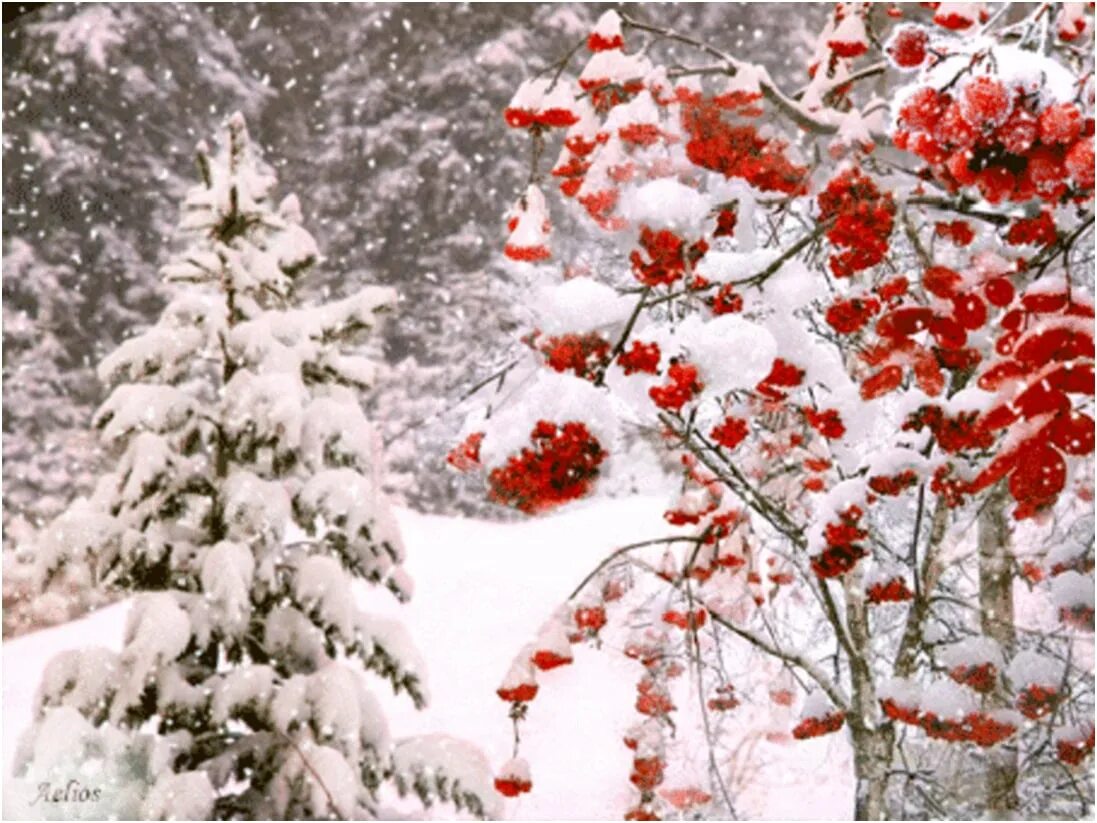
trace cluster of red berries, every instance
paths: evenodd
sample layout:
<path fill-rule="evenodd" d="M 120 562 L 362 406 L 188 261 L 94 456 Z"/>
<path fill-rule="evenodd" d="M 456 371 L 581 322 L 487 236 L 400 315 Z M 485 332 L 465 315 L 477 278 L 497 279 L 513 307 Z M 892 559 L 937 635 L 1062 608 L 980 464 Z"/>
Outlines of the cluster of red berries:
<path fill-rule="evenodd" d="M 984 747 L 990 747 L 1011 737 L 1016 731 L 1016 726 L 980 713 L 972 713 L 960 720 L 940 718 L 930 712 L 922 714 L 919 724 L 929 738 L 952 742 L 972 742 Z"/>
<path fill-rule="evenodd" d="M 640 637 L 630 639 L 625 646 L 623 652 L 626 658 L 636 660 L 649 669 L 658 666 L 662 661 L 665 655 L 666 636 L 665 632 L 651 630 Z M 626 740 L 626 747 L 635 748 L 635 741 Z"/>
<path fill-rule="evenodd" d="M 572 109 L 563 107 L 539 108 L 508 107 L 504 112 L 504 119 L 509 127 L 526 129 L 532 127 L 553 128 L 565 128 L 578 122 L 579 117 Z"/>
<path fill-rule="evenodd" d="M 1059 620 L 1065 624 L 1086 632 L 1093 633 L 1095 626 L 1095 613 L 1093 607 L 1078 604 L 1073 606 L 1062 606 L 1059 611 Z"/>
<path fill-rule="evenodd" d="M 735 693 L 734 685 L 730 684 L 724 684 L 716 688 L 716 695 L 708 700 L 706 704 L 710 711 L 724 712 L 732 710 L 739 706 L 740 702 Z"/>
<path fill-rule="evenodd" d="M 865 326 L 881 309 L 880 301 L 872 297 L 863 298 L 855 297 L 847 299 L 839 299 L 828 308 L 825 314 L 825 322 L 840 334 L 846 335 L 855 333 Z"/>
<path fill-rule="evenodd" d="M 504 796 L 513 798 L 523 793 L 529 793 L 532 789 L 532 783 L 531 781 L 511 776 L 502 776 L 495 779 L 494 784 L 496 791 Z"/>
<path fill-rule="evenodd" d="M 808 491 L 813 492 L 819 492 L 823 491 L 826 485 L 823 473 L 830 469 L 832 464 L 830 460 L 818 458 L 808 458 L 803 461 L 803 466 L 808 475 L 802 482 L 802 487 Z"/>
<path fill-rule="evenodd" d="M 547 365 L 558 372 L 572 371 L 576 376 L 586 379 L 593 380 L 608 361 L 611 344 L 595 331 L 584 334 L 568 334 L 550 337 L 538 345 L 539 351 L 545 356 Z"/>
<path fill-rule="evenodd" d="M 877 370 L 862 382 L 861 397 L 867 400 L 887 394 L 901 385 L 906 364 L 912 365 L 914 378 L 925 393 L 931 396 L 939 395 L 946 385 L 942 368 L 958 370 L 973 368 L 982 359 L 978 351 L 967 347 L 968 333 L 984 326 L 989 317 L 986 303 L 979 296 L 962 290 L 962 279 L 959 274 L 943 266 L 931 266 L 923 273 L 922 286 L 926 291 L 951 303 L 951 311 L 943 311 L 916 304 L 898 305 L 882 315 L 874 327 L 880 342 L 862 349 L 859 356 L 862 361 Z M 1012 297 L 1012 285 L 1004 278 L 992 278 L 983 289 L 998 301 Z M 913 339 L 926 330 L 937 344 L 931 347 Z"/>
<path fill-rule="evenodd" d="M 635 339 L 628 350 L 621 351 L 617 358 L 617 362 L 627 376 L 637 373 L 657 374 L 661 355 L 660 348 L 656 342 L 644 343 Z"/>
<path fill-rule="evenodd" d="M 725 448 L 734 449 L 749 435 L 749 426 L 746 420 L 732 416 L 728 416 L 717 426 L 712 429 L 710 435 L 715 442 Z"/>
<path fill-rule="evenodd" d="M 869 534 L 859 524 L 863 516 L 863 509 L 853 504 L 839 514 L 838 522 L 830 522 L 825 525 L 824 534 L 826 545 L 823 551 L 811 557 L 811 566 L 816 575 L 823 579 L 837 577 L 851 570 L 867 552 L 861 543 Z"/>
<path fill-rule="evenodd" d="M 929 34 L 923 27 L 916 25 L 904 25 L 896 28 L 886 46 L 884 50 L 895 66 L 901 69 L 914 69 L 922 66 L 929 54 Z"/>
<path fill-rule="evenodd" d="M 686 152 L 689 160 L 696 165 L 719 173 L 729 178 L 742 178 L 760 191 L 773 191 L 797 196 L 806 192 L 809 169 L 796 165 L 785 156 L 785 144 L 780 140 L 762 137 L 754 125 L 750 123 L 732 125 L 724 120 L 725 108 L 709 101 L 691 105 L 682 105 L 682 124 L 687 135 Z"/>
<path fill-rule="evenodd" d="M 916 708 L 906 707 L 890 699 L 881 700 L 881 706 L 885 715 L 893 720 L 922 728 L 928 737 L 947 742 L 970 742 L 985 748 L 993 746 L 1007 739 L 1017 732 L 1017 728 L 1013 723 L 978 712 L 972 712 L 962 718 L 942 718 L 931 712 L 922 712 Z"/>
<path fill-rule="evenodd" d="M 949 454 L 987 449 L 993 444 L 994 437 L 980 424 L 978 412 L 962 412 L 952 416 L 946 415 L 939 406 L 932 405 L 922 407 L 910 415 L 901 428 L 905 431 L 920 431 L 924 428 L 928 427 L 942 450 Z"/>
<path fill-rule="evenodd" d="M 629 781 L 642 792 L 651 792 L 663 781 L 665 764 L 661 758 L 655 757 L 636 757 L 633 761 L 633 768 Z"/>
<path fill-rule="evenodd" d="M 997 681 L 998 671 L 993 662 L 985 662 L 980 664 L 954 666 L 948 673 L 951 679 L 980 693 L 988 693 L 992 691 Z"/>
<path fill-rule="evenodd" d="M 663 716 L 677 709 L 671 699 L 667 690 L 651 677 L 643 677 L 637 685 L 638 695 L 635 707 L 637 712 L 649 716 Z"/>
<path fill-rule="evenodd" d="M 687 630 L 694 631 L 704 626 L 707 618 L 707 611 L 703 608 L 699 608 L 691 612 L 688 611 L 684 612 L 677 610 L 668 610 L 663 613 L 662 618 L 663 622 L 677 627 L 683 630 Z"/>
<path fill-rule="evenodd" d="M 725 208 L 719 210 L 717 214 L 717 224 L 713 234 L 714 237 L 721 237 L 725 236 L 730 237 L 734 236 L 738 218 L 737 210 L 732 208 Z"/>
<path fill-rule="evenodd" d="M 868 483 L 870 489 L 877 494 L 884 496 L 897 496 L 906 490 L 918 485 L 919 475 L 914 469 L 906 469 L 894 475 L 878 475 L 870 477 Z"/>
<path fill-rule="evenodd" d="M 905 579 L 900 576 L 894 576 L 885 581 L 875 582 L 866 588 L 866 599 L 873 604 L 904 602 L 913 599 L 914 594 L 909 588 Z"/>
<path fill-rule="evenodd" d="M 446 462 L 457 470 L 463 472 L 468 472 L 480 466 L 480 449 L 484 436 L 484 432 L 475 432 L 468 435 L 466 439 L 454 447 L 447 455 Z"/>
<path fill-rule="evenodd" d="M 1061 738 L 1056 741 L 1057 757 L 1063 762 L 1069 765 L 1079 765 L 1094 749 L 1095 744 L 1094 727 L 1090 725 L 1088 737 L 1077 739 Z"/>
<path fill-rule="evenodd" d="M 574 659 L 569 650 L 566 654 L 554 649 L 548 649 L 540 648 L 535 650 L 530 659 L 533 664 L 539 669 L 543 671 L 548 671 L 566 665 L 572 664 Z"/>
<path fill-rule="evenodd" d="M 957 220 L 949 222 L 936 222 L 935 227 L 935 235 L 948 240 L 958 247 L 965 247 L 971 244 L 975 238 L 975 232 L 967 221 L 961 220 Z"/>
<path fill-rule="evenodd" d="M 710 300 L 709 304 L 713 312 L 716 316 L 732 313 L 738 313 L 742 311 L 744 304 L 742 295 L 737 292 L 732 284 L 724 284 Z"/>
<path fill-rule="evenodd" d="M 497 689 L 497 695 L 504 701 L 514 703 L 527 703 L 533 700 L 537 695 L 540 687 L 534 682 L 522 682 L 512 686 L 503 686 Z"/>
<path fill-rule="evenodd" d="M 1036 217 L 1030 218 L 1018 218 L 1012 221 L 1006 234 L 1006 241 L 1013 245 L 1028 245 L 1049 246 L 1057 241 L 1057 230 L 1051 214 L 1045 210 Z"/>
<path fill-rule="evenodd" d="M 1037 684 L 1030 684 L 1018 693 L 1015 706 L 1027 719 L 1036 720 L 1052 712 L 1059 703 L 1060 695 L 1055 687 Z"/>
<path fill-rule="evenodd" d="M 492 470 L 489 476 L 489 498 L 495 502 L 512 506 L 528 514 L 539 513 L 586 495 L 599 474 L 599 467 L 608 455 L 582 422 L 568 422 L 561 426 L 543 420 L 538 422 L 531 433 L 532 447 L 527 447 L 518 455 L 511 456 L 505 465 Z"/>
<path fill-rule="evenodd" d="M 833 221 L 825 234 L 831 244 L 843 251 L 830 257 L 828 266 L 836 277 L 843 278 L 878 264 L 883 260 L 889 248 L 889 239 L 894 225 L 895 203 L 890 193 L 881 193 L 874 181 L 854 166 L 834 177 L 818 196 L 819 222 Z"/>
<path fill-rule="evenodd" d="M 700 382 L 697 367 L 684 361 L 672 359 L 667 371 L 668 384 L 651 387 L 649 391 L 649 395 L 654 403 L 660 408 L 672 411 L 678 411 L 704 389 L 704 384 Z"/>
<path fill-rule="evenodd" d="M 1034 197 L 1053 203 L 1072 196 L 1091 197 L 1094 181 L 1093 124 L 1074 103 L 1054 103 L 1040 110 L 1040 95 L 1007 85 L 993 75 L 976 75 L 960 86 L 958 91 L 943 91 L 930 87 L 919 88 L 902 106 L 893 140 L 897 147 L 911 151 L 929 163 L 934 177 L 953 190 L 974 185 L 989 202 L 996 203 L 1003 200 L 1024 201 Z"/>
<path fill-rule="evenodd" d="M 666 229 L 655 231 L 646 226 L 642 226 L 639 239 L 644 253 L 633 249 L 630 259 L 634 275 L 639 282 L 650 287 L 669 285 L 683 278 L 688 268 L 692 269 L 693 265 L 704 256 L 708 249 L 708 243 L 702 239 L 690 244 L 673 232 Z"/>
<path fill-rule="evenodd" d="M 788 390 L 801 385 L 805 374 L 803 370 L 791 363 L 781 358 L 776 358 L 769 374 L 755 386 L 755 390 L 766 399 L 776 402 L 782 402 L 787 398 Z"/>
<path fill-rule="evenodd" d="M 626 102 L 644 90 L 644 84 L 642 79 L 630 79 L 616 82 L 608 78 L 580 78 L 579 83 L 581 88 L 588 93 L 591 103 L 596 111 L 604 114 L 616 106 Z"/>
<path fill-rule="evenodd" d="M 822 717 L 809 717 L 802 719 L 792 731 L 792 735 L 796 740 L 801 740 L 813 738 L 836 732 L 841 729 L 845 721 L 845 712 L 837 711 L 829 713 Z"/>
<path fill-rule="evenodd" d="M 524 760 L 516 758 L 505 765 L 501 773 L 494 781 L 494 785 L 497 792 L 506 797 L 516 797 L 521 794 L 530 792 L 532 788 L 532 782 L 529 776 L 528 767 Z"/>
<path fill-rule="evenodd" d="M 552 169 L 551 174 L 555 177 L 562 178 L 559 186 L 561 193 L 566 197 L 574 197 L 581 188 L 584 181 L 584 177 L 590 166 L 590 162 L 584 159 L 585 155 L 592 151 L 597 144 L 594 142 L 580 144 L 584 151 L 583 155 L 573 151 Z"/>
<path fill-rule="evenodd" d="M 597 605 L 576 608 L 573 615 L 573 619 L 576 626 L 581 632 L 589 634 L 596 634 L 607 624 L 607 617 L 604 607 Z"/>
<path fill-rule="evenodd" d="M 839 439 L 845 434 L 846 428 L 838 411 L 834 409 L 817 410 L 811 407 L 805 406 L 801 410 L 807 423 L 826 439 Z"/>

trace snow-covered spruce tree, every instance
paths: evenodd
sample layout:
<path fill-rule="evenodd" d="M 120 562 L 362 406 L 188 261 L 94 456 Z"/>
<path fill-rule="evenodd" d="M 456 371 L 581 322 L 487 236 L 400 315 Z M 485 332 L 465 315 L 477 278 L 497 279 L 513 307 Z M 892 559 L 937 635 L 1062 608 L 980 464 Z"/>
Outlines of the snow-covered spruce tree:
<path fill-rule="evenodd" d="M 908 5 L 835 3 L 796 92 L 720 44 L 717 33 L 678 31 L 610 11 L 556 69 L 522 82 L 504 116 L 534 144 L 530 181 L 510 213 L 504 255 L 540 276 L 527 360 L 512 374 L 510 395 L 487 415 L 472 420 L 449 462 L 459 469 L 486 468 L 490 498 L 533 515 L 587 495 L 617 455 L 621 424 L 649 429 L 682 464 L 681 485 L 664 517 L 677 531 L 618 548 L 597 565 L 517 659 L 498 691 L 516 724 L 528 717 L 542 672 L 573 662 L 572 644 L 587 641 L 637 661 L 636 726 L 624 735 L 632 754 L 633 820 L 677 813 L 724 816 L 744 811 L 735 750 L 751 727 L 779 743 L 827 747 L 847 767 L 854 816 L 1085 816 L 1093 804 L 1093 362 L 1094 81 L 1091 10 L 1073 3 L 994 7 L 978 3 Z M 619 256 L 589 268 L 553 242 L 553 217 L 563 206 L 585 217 L 595 244 L 616 243 Z M 535 785 L 518 757 L 498 777 L 499 792 L 514 797 Z M 652 61 L 651 40 L 671 40 L 692 53 L 665 67 Z M 551 202 L 541 164 L 561 136 L 552 172 L 563 202 Z"/>
<path fill-rule="evenodd" d="M 122 817 L 354 818 L 376 815 L 385 780 L 429 803 L 441 798 L 477 814 L 491 813 L 495 800 L 478 752 L 455 741 L 414 740 L 393 743 L 379 704 L 366 687 L 370 671 L 421 707 L 426 699 L 419 662 L 401 625 L 360 612 L 353 589 L 357 580 L 385 588 L 402 601 L 410 595 L 401 537 L 380 486 L 381 457 L 372 427 L 359 406 L 359 393 L 373 382 L 374 368 L 358 343 L 396 299 L 391 289 L 371 287 L 325 305 L 297 305 L 297 283 L 318 256 L 294 195 L 273 203 L 274 176 L 250 144 L 242 115 L 228 120 L 226 138 L 216 155 L 199 145 L 200 183 L 185 196 L 181 228 L 186 247 L 163 268 L 171 299 L 156 325 L 129 339 L 99 365 L 100 377 L 115 386 L 93 421 L 119 460 L 90 498 L 77 503 L 45 530 L 36 548 L 44 579 L 68 563 L 87 563 L 99 584 L 136 593 L 120 654 L 97 648 L 65 653 L 49 663 L 38 698 L 39 722 L 27 733 L 23 758 L 30 777 L 63 779 L 89 747 L 88 740 L 122 741 L 140 765 L 129 778 L 149 782 L 145 792 L 117 785 L 101 786 L 104 804 L 124 793 L 140 805 L 122 806 Z"/>

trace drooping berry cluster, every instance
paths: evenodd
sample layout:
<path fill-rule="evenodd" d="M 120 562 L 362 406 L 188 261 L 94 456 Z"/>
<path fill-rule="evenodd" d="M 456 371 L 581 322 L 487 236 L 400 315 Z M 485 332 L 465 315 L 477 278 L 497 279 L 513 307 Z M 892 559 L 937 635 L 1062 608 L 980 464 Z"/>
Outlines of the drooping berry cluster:
<path fill-rule="evenodd" d="M 682 125 L 688 136 L 686 151 L 689 160 L 696 165 L 722 174 L 727 177 L 743 179 L 761 191 L 772 191 L 792 195 L 802 194 L 806 191 L 808 168 L 793 163 L 786 157 L 786 145 L 780 140 L 762 137 L 752 123 L 730 124 L 725 119 L 726 106 L 717 105 L 710 101 L 683 106 Z"/>
<path fill-rule="evenodd" d="M 463 441 L 454 447 L 447 455 L 446 462 L 460 472 L 468 472 L 480 466 L 480 449 L 484 436 L 484 432 L 473 432 Z"/>
<path fill-rule="evenodd" d="M 841 512 L 837 521 L 826 523 L 824 530 L 825 548 L 811 558 L 812 569 L 821 579 L 837 577 L 851 570 L 859 560 L 868 554 L 862 543 L 869 533 L 859 525 L 863 515 L 863 510 L 854 504 Z"/>
<path fill-rule="evenodd" d="M 595 331 L 584 334 L 568 334 L 550 337 L 538 343 L 537 348 L 544 356 L 548 366 L 558 372 L 571 372 L 581 378 L 594 379 L 608 361 L 611 344 Z"/>
<path fill-rule="evenodd" d="M 1003 200 L 1024 201 L 1036 197 L 1052 204 L 1073 196 L 1092 197 L 1094 176 L 1093 124 L 1072 101 L 1043 105 L 1041 95 L 1020 85 L 1008 85 L 991 74 L 979 74 L 945 92 L 929 86 L 918 89 L 901 107 L 893 140 L 896 146 L 913 152 L 929 164 L 934 176 L 952 190 L 974 186 L 992 204 Z"/>
<path fill-rule="evenodd" d="M 825 234 L 831 244 L 844 250 L 830 257 L 829 266 L 835 277 L 850 277 L 855 273 L 878 264 L 884 259 L 889 247 L 889 239 L 894 225 L 895 203 L 890 193 L 881 193 L 875 182 L 854 166 L 833 178 L 817 198 L 820 222 L 834 221 Z"/>
<path fill-rule="evenodd" d="M 868 483 L 870 489 L 877 494 L 884 496 L 898 496 L 904 491 L 917 485 L 919 480 L 919 474 L 914 469 L 907 469 L 892 475 L 875 475 L 870 477 Z"/>
<path fill-rule="evenodd" d="M 834 302 L 827 310 L 825 314 L 825 320 L 829 326 L 839 333 L 846 335 L 855 333 L 864 327 L 881 310 L 881 304 L 877 299 L 870 297 L 865 298 L 856 297 L 848 299 L 840 299 Z"/>
<path fill-rule="evenodd" d="M 649 395 L 654 403 L 659 407 L 670 411 L 678 411 L 704 389 L 704 384 L 700 381 L 697 367 L 684 361 L 673 359 L 667 371 L 668 382 L 664 385 L 650 387 Z"/>
<path fill-rule="evenodd" d="M 725 448 L 734 449 L 749 435 L 749 425 L 747 421 L 737 417 L 729 416 L 711 431 L 710 435 L 715 442 Z"/>
<path fill-rule="evenodd" d="M 1013 736 L 1018 726 L 1003 714 L 991 714 L 975 711 L 952 717 L 942 717 L 931 711 L 923 711 L 916 706 L 907 706 L 893 698 L 885 698 L 880 701 L 884 714 L 892 720 L 921 728 L 929 738 L 949 742 L 970 742 L 985 748 L 993 746 Z"/>
<path fill-rule="evenodd" d="M 617 358 L 617 362 L 621 367 L 626 375 L 638 373 L 657 374 L 661 353 L 657 343 L 644 343 L 638 340 L 633 340 L 629 349 L 621 352 Z"/>
<path fill-rule="evenodd" d="M 696 262 L 704 256 L 708 249 L 708 244 L 703 239 L 687 244 L 685 240 L 668 229 L 655 230 L 642 226 L 639 238 L 643 251 L 633 250 L 630 257 L 633 273 L 637 280 L 643 284 L 651 287 L 669 285 L 683 278 L 687 271 L 691 271 Z"/>
<path fill-rule="evenodd" d="M 905 578 L 901 576 L 895 576 L 886 580 L 874 582 L 866 588 L 866 598 L 869 603 L 875 604 L 905 602 L 913 598 L 914 594 L 910 589 Z"/>
<path fill-rule="evenodd" d="M 1095 743 L 1094 727 L 1091 722 L 1087 727 L 1081 728 L 1072 727 L 1062 730 L 1055 735 L 1055 741 L 1058 758 L 1064 763 L 1072 766 L 1076 766 L 1082 763 L 1088 755 L 1094 751 Z"/>
<path fill-rule="evenodd" d="M 835 711 L 820 717 L 804 717 L 792 731 L 792 735 L 796 740 L 801 740 L 813 738 L 836 732 L 841 729 L 845 721 L 845 712 Z"/>
<path fill-rule="evenodd" d="M 992 691 L 997 681 L 998 674 L 997 667 L 991 662 L 984 662 L 976 664 L 963 664 L 952 667 L 948 673 L 951 679 L 980 693 L 987 693 Z"/>
<path fill-rule="evenodd" d="M 492 470 L 489 476 L 489 498 L 494 501 L 530 514 L 544 512 L 556 506 L 586 496 L 599 474 L 599 468 L 608 455 L 583 422 L 571 421 L 560 426 L 544 420 L 538 422 L 531 433 L 532 446 L 509 458 L 505 465 Z"/>

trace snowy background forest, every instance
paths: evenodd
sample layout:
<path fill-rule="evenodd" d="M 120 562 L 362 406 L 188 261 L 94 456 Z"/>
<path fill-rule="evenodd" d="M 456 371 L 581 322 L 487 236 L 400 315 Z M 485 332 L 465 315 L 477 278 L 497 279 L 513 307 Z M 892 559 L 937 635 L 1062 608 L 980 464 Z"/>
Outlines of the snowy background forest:
<path fill-rule="evenodd" d="M 963 819 L 1091 819 L 1094 806 L 1094 13 L 1090 3 L 223 4 L 6 5 L 4 22 L 3 381 L 3 753 L 5 818 Z"/>

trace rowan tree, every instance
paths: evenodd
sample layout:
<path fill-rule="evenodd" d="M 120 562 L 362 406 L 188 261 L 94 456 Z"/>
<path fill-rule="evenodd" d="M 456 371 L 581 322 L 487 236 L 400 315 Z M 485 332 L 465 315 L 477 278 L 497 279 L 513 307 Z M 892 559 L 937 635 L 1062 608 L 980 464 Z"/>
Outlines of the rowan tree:
<path fill-rule="evenodd" d="M 827 18 L 799 89 L 785 87 L 702 32 L 676 31 L 611 11 L 551 70 L 523 81 L 503 116 L 510 127 L 529 136 L 530 177 L 507 216 L 504 255 L 536 282 L 527 356 L 485 415 L 471 419 L 449 462 L 460 471 L 484 470 L 490 499 L 534 515 L 589 495 L 618 454 L 622 429 L 648 430 L 680 464 L 681 491 L 664 513 L 671 531 L 604 557 L 515 661 L 499 692 L 517 726 L 577 644 L 603 645 L 637 661 L 637 726 L 623 741 L 634 753 L 630 819 L 653 819 L 678 809 L 701 815 L 735 813 L 735 777 L 729 752 L 735 717 L 771 703 L 794 741 L 844 733 L 851 747 L 857 819 L 883 819 L 897 810 L 934 816 L 1086 814 L 1092 806 L 1093 690 L 1093 58 L 1091 9 L 1075 3 L 1029 5 L 838 3 Z M 707 769 L 684 788 L 670 788 L 676 734 L 692 723 L 708 745 Z M 553 224 L 561 213 L 578 214 L 588 228 L 585 246 L 562 258 L 554 249 Z M 507 796 L 537 789 L 515 734 L 517 758 L 502 769 L 496 785 Z M 674 63 L 654 60 L 668 41 L 676 47 Z"/>

